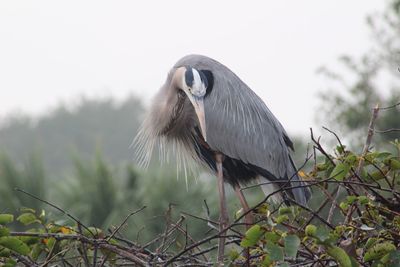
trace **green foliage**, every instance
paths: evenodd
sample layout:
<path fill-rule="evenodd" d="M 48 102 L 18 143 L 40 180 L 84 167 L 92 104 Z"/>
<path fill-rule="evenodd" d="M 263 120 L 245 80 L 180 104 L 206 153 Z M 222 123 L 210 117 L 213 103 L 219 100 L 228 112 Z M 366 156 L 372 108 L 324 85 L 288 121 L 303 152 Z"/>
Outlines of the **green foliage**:
<path fill-rule="evenodd" d="M 300 263 L 328 266 L 336 264 L 343 267 L 364 266 L 395 266 L 399 263 L 400 237 L 399 195 L 400 183 L 400 169 L 396 167 L 400 152 L 400 145 L 399 141 L 393 141 L 394 153 L 373 151 L 368 152 L 364 155 L 359 155 L 339 145 L 335 150 L 334 154 L 326 155 L 330 160 L 322 159 L 322 163 L 315 164 L 315 168 L 305 175 L 310 180 L 314 181 L 314 192 L 320 188 L 330 195 L 330 188 L 340 186 L 346 189 L 338 199 L 340 208 L 335 214 L 342 213 L 341 219 L 335 223 L 329 222 L 323 214 L 304 210 L 294 207 L 281 207 L 277 210 L 272 206 L 264 206 L 258 209 L 257 219 L 261 222 L 248 229 L 241 241 L 240 246 L 244 249 L 249 249 L 252 256 L 250 263 L 256 266 L 289 266 Z M 245 260 L 239 252 L 231 253 L 231 261 L 234 266 L 240 266 Z M 378 180 L 373 179 L 370 174 L 379 171 L 383 177 Z M 361 176 L 357 176 L 356 169 L 360 169 Z M 355 190 L 355 186 L 361 187 Z M 320 210 L 320 206 L 315 209 Z"/>
<path fill-rule="evenodd" d="M 247 248 L 253 246 L 258 242 L 260 238 L 263 234 L 263 232 L 261 229 L 260 225 L 254 225 L 249 229 L 247 230 L 243 239 L 240 245 L 245 248 Z"/>
<path fill-rule="evenodd" d="M 134 166 L 122 163 L 132 158 L 133 151 L 127 149 L 137 129 L 142 107 L 135 97 L 119 104 L 110 99 L 98 100 L 83 99 L 75 108 L 60 106 L 47 116 L 36 120 L 22 115 L 8 118 L 0 128 L 0 197 L 0 266 L 15 266 L 25 259 L 29 264 L 54 265 L 65 259 L 73 266 L 90 264 L 104 259 L 104 266 L 117 266 L 131 261 L 140 266 L 140 261 L 156 265 L 164 260 L 172 258 L 192 244 L 216 233 L 204 221 L 217 219 L 214 180 L 201 179 L 187 188 L 183 179 L 177 180 L 177 174 L 166 166 L 156 166 L 145 172 L 138 172 Z M 374 135 L 379 138 L 378 147 L 389 147 L 387 151 L 369 151 L 364 156 L 339 145 L 331 155 L 317 155 L 317 160 L 303 176 L 313 184 L 313 198 L 307 211 L 298 207 L 279 207 L 263 204 L 257 208 L 257 223 L 245 232 L 242 226 L 233 226 L 227 233 L 232 236 L 228 259 L 233 266 L 241 266 L 245 264 L 248 251 L 250 264 L 257 266 L 287 266 L 305 264 L 327 266 L 400 266 L 400 203 L 399 199 L 400 173 L 400 144 L 395 140 L 390 148 L 388 141 L 399 137 L 397 130 Z M 385 16 L 370 17 L 369 24 L 378 41 L 375 50 L 357 60 L 347 56 L 340 59 L 354 77 L 343 78 L 325 69 L 323 73 L 339 82 L 338 88 L 346 88 L 346 94 L 336 94 L 334 89 L 322 94 L 322 105 L 335 129 L 342 128 L 353 150 L 364 138 L 372 108 L 378 101 L 381 106 L 392 106 L 400 101 L 398 69 L 400 62 L 398 54 L 399 30 L 399 1 L 390 1 Z M 376 129 L 383 130 L 400 127 L 398 107 L 381 110 Z M 214 258 L 212 247 L 217 243 L 214 238 L 186 252 L 179 260 L 179 265 L 184 265 L 200 251 L 211 251 L 204 254 L 209 264 Z M 80 220 L 86 227 L 41 202 L 14 190 L 19 187 L 35 196 L 57 204 Z M 382 73 L 390 73 L 392 87 L 386 95 L 377 81 Z M 121 225 L 127 214 L 144 206 L 147 207 Z M 205 217 L 205 220 L 196 220 L 183 215 L 182 211 Z M 336 196 L 335 190 L 340 183 L 342 190 L 338 193 L 337 206 L 328 201 Z M 203 211 L 205 197 L 211 208 L 211 215 Z M 125 253 L 136 256 L 139 262 L 124 257 Z M 334 207 L 333 217 L 327 218 L 330 207 Z M 35 151 L 30 157 L 26 158 L 27 151 Z M 298 161 L 303 161 L 304 153 L 296 153 L 302 157 Z M 70 165 L 71 154 L 76 156 Z M 193 264 L 198 263 L 199 254 Z M 117 228 L 119 233 L 112 234 Z"/>
<path fill-rule="evenodd" d="M 296 258 L 297 254 L 301 241 L 298 236 L 294 235 L 289 235 L 284 238 L 284 241 L 285 255 L 292 258 Z"/>
<path fill-rule="evenodd" d="M 0 245 L 3 248 L 11 250 L 22 255 L 28 255 L 30 251 L 28 245 L 21 240 L 15 237 L 5 236 L 1 237 L 0 238 Z"/>
<path fill-rule="evenodd" d="M 19 168 L 7 157 L 3 156 L 0 180 L 4 185 L 14 182 L 7 187 L 18 202 L 41 208 L 3 208 L 5 213 L 0 213 L 0 263 L 4 265 L 17 263 L 22 255 L 30 261 L 43 264 L 46 259 L 57 261 L 68 258 L 73 266 L 85 260 L 84 251 L 91 263 L 95 253 L 99 260 L 107 254 L 107 266 L 117 265 L 121 255 L 114 249 L 122 247 L 129 253 L 132 249 L 110 234 L 118 227 L 118 235 L 139 247 L 144 243 L 149 251 L 163 251 L 164 259 L 171 259 L 175 253 L 204 238 L 210 230 L 205 221 L 184 217 L 182 211 L 201 217 L 218 218 L 215 199 L 208 200 L 212 213 L 206 215 L 203 211 L 203 199 L 210 196 L 216 196 L 214 178 L 201 178 L 194 185 L 187 188 L 184 179 L 176 180 L 176 174 L 167 167 L 139 172 L 131 165 L 123 166 L 112 166 L 98 153 L 93 161 L 75 158 L 75 173 L 65 177 L 63 182 L 51 187 L 55 191 L 51 193 L 38 190 L 39 194 L 50 196 L 51 201 L 62 207 L 88 227 L 78 226 L 77 222 L 31 198 L 13 190 L 15 184 L 24 189 L 24 179 L 43 179 L 43 167 L 37 164 L 34 171 L 35 175 L 29 175 L 26 170 L 33 170 L 30 166 Z M 301 263 L 346 266 L 378 266 L 397 265 L 400 260 L 399 249 L 400 215 L 399 204 L 400 170 L 399 165 L 400 141 L 394 140 L 390 151 L 369 151 L 365 154 L 358 154 L 341 145 L 337 146 L 332 154 L 319 156 L 312 169 L 302 175 L 313 184 L 314 194 L 318 191 L 328 199 L 334 197 L 334 189 L 340 184 L 344 189 L 337 200 L 338 207 L 334 214 L 335 220 L 328 221 L 326 210 L 331 202 L 317 201 L 307 210 L 294 206 L 275 206 L 262 203 L 256 209 L 257 223 L 244 233 L 243 227 L 235 226 L 236 244 L 230 247 L 229 258 L 233 266 L 241 266 L 247 261 L 242 250 L 249 251 L 251 264 L 259 266 L 289 266 Z M 148 207 L 131 217 L 126 224 L 120 225 L 127 214 L 144 206 Z M 212 241 L 191 251 L 206 250 L 216 242 Z M 172 228 L 176 231 L 174 235 L 169 234 Z M 205 256 L 213 258 L 212 251 Z M 140 254 L 148 261 L 150 256 Z M 182 225 L 178 232 L 176 224 Z M 22 235 L 14 230 L 24 231 Z M 17 177 L 13 181 L 8 177 Z M 182 257 L 192 257 L 186 254 Z"/>
<path fill-rule="evenodd" d="M 115 179 L 111 173 L 112 172 L 98 153 L 94 162 L 75 159 L 75 175 L 59 186 L 59 187 L 63 194 L 62 201 L 67 204 L 66 208 L 73 211 L 80 218 L 88 224 L 103 227 L 111 220 L 115 217 L 115 213 L 118 209 L 117 206 L 117 185 Z"/>
<path fill-rule="evenodd" d="M 0 214 L 0 224 L 2 225 L 10 223 L 14 221 L 14 215 L 10 214 Z"/>
<path fill-rule="evenodd" d="M 353 266 L 352 261 L 351 259 L 343 249 L 339 247 L 335 246 L 330 246 L 332 247 L 327 248 L 327 254 L 333 258 L 341 267 L 351 267 Z"/>

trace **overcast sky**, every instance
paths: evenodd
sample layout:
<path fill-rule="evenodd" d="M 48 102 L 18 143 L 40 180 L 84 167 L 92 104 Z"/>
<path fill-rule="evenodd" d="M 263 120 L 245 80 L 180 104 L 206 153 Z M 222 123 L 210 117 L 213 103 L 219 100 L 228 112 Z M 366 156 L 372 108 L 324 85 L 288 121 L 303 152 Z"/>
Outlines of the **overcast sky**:
<path fill-rule="evenodd" d="M 318 0 L 266 1 L 215 1 L 209 0 L 193 1 L 15 1 L 0 1 L 0 118 L 16 110 L 37 114 L 41 114 L 56 106 L 60 101 L 73 102 L 81 95 L 94 96 L 106 96 L 111 95 L 122 98 L 130 94 L 140 96 L 147 103 L 163 82 L 170 67 L 182 56 L 192 53 L 203 54 L 214 58 L 228 66 L 262 98 L 290 133 L 308 133 L 308 127 L 313 126 L 318 98 L 316 94 L 323 86 L 322 78 L 315 74 L 320 65 L 335 66 L 337 57 L 344 53 L 358 56 L 369 48 L 370 38 L 365 21 L 366 15 L 383 7 L 383 0 L 323 1 Z"/>

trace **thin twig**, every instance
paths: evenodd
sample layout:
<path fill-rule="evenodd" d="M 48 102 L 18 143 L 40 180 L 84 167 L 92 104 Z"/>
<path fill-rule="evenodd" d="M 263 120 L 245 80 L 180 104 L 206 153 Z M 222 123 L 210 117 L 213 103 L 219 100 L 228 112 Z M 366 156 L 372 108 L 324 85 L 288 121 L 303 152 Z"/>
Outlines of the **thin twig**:
<path fill-rule="evenodd" d="M 371 145 L 372 139 L 374 132 L 375 122 L 377 118 L 379 111 L 379 106 L 378 103 L 372 111 L 372 115 L 370 121 L 366 140 L 360 160 L 355 173 L 359 176 L 360 176 L 364 164 L 365 158 Z M 348 210 L 345 221 L 346 223 L 349 222 L 350 218 L 353 213 L 355 209 L 355 204 L 352 204 Z M 365 189 L 364 192 L 367 196 L 371 197 L 371 196 Z"/>
<path fill-rule="evenodd" d="M 19 188 L 14 188 L 15 191 L 23 193 L 33 198 L 50 206 L 56 209 L 76 222 L 78 226 L 80 225 L 86 229 L 93 237 L 95 236 L 90 229 L 86 226 L 79 220 L 75 217 L 66 211 L 59 207 L 54 204 L 51 203 L 32 194 Z"/>
<path fill-rule="evenodd" d="M 395 104 L 390 106 L 378 108 L 380 110 L 385 110 L 394 108 L 398 106 L 400 106 L 400 102 L 399 102 Z"/>
<path fill-rule="evenodd" d="M 128 215 L 126 217 L 123 221 L 118 227 L 114 229 L 110 236 L 105 240 L 110 241 L 115 235 L 125 224 L 129 218 L 135 214 L 139 213 L 140 212 L 147 207 L 145 206 L 144 206 L 139 209 L 133 212 L 132 212 Z"/>
<path fill-rule="evenodd" d="M 375 133 L 387 133 L 396 132 L 400 132 L 400 128 L 389 128 L 391 129 L 383 130 L 375 130 Z"/>
<path fill-rule="evenodd" d="M 135 254 L 130 252 L 131 248 L 130 248 L 116 244 L 109 244 L 105 239 L 101 239 L 89 238 L 83 235 L 79 234 L 71 234 L 49 233 L 45 233 L 23 232 L 10 232 L 10 236 L 29 236 L 43 238 L 48 238 L 53 237 L 57 239 L 77 240 L 83 243 L 98 246 L 98 248 L 105 249 L 115 253 L 126 259 L 130 260 L 134 262 L 140 266 L 147 266 L 146 262 L 142 259 L 138 257 L 139 251 L 135 251 Z M 32 263 L 28 266 L 37 266 Z"/>
<path fill-rule="evenodd" d="M 25 265 L 25 266 L 30 267 L 39 267 L 39 265 L 38 265 L 32 261 L 27 257 L 19 254 L 17 253 L 11 252 L 11 253 L 14 257 L 18 259 L 18 261 Z"/>

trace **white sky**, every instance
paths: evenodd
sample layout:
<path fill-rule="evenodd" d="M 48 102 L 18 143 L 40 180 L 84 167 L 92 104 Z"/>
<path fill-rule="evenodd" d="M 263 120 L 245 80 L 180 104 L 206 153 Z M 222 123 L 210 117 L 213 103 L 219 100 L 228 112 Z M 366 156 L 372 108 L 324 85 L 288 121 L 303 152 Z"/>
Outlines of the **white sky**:
<path fill-rule="evenodd" d="M 0 118 L 16 110 L 38 114 L 45 112 L 62 100 L 73 102 L 79 95 L 96 96 L 112 95 L 121 98 L 132 93 L 141 97 L 147 102 L 165 80 L 168 70 L 181 57 L 190 53 L 199 53 L 215 58 L 232 69 L 263 99 L 290 133 L 308 133 L 308 127 L 313 126 L 318 100 L 316 94 L 323 86 L 322 79 L 315 72 L 320 65 L 333 66 L 341 54 L 359 55 L 369 47 L 370 39 L 365 22 L 365 15 L 383 8 L 384 0 L 324 1 L 319 0 L 289 1 L 214 1 L 210 0 L 192 1 L 17 1 L 0 1 Z"/>

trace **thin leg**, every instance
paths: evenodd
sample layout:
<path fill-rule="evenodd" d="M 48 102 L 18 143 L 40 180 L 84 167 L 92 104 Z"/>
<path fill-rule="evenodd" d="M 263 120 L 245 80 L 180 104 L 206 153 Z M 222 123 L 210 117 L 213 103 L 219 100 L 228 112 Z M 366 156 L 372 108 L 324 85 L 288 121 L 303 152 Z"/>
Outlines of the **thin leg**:
<path fill-rule="evenodd" d="M 215 156 L 216 160 L 217 174 L 218 185 L 219 195 L 220 215 L 219 222 L 219 228 L 220 232 L 228 226 L 228 221 L 229 221 L 227 209 L 226 204 L 225 190 L 224 185 L 223 172 L 222 165 L 223 159 L 223 155 L 218 153 Z M 218 249 L 218 263 L 219 265 L 223 265 L 224 253 L 225 242 L 225 238 L 220 236 L 219 240 Z M 221 235 L 225 235 L 225 233 L 221 233 Z"/>
<path fill-rule="evenodd" d="M 234 189 L 237 196 L 238 197 L 243 208 L 244 213 L 248 212 L 250 209 L 246 200 L 241 190 L 239 185 L 236 185 Z M 247 230 L 254 222 L 254 220 L 252 212 L 250 212 L 246 214 L 244 220 Z"/>

